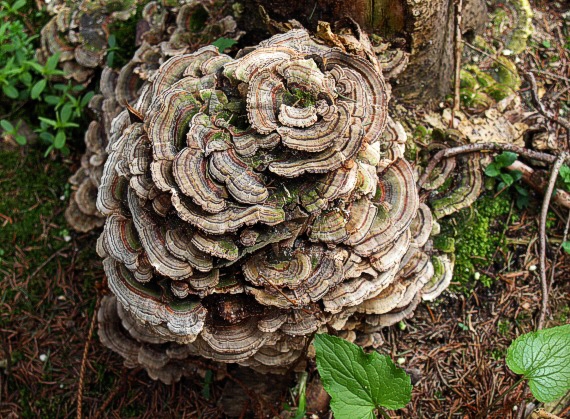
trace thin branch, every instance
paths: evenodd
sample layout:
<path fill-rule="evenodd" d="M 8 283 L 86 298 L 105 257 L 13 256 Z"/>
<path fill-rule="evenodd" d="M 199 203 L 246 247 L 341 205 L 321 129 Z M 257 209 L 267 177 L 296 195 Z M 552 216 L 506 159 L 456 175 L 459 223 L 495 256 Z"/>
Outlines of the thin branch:
<path fill-rule="evenodd" d="M 96 322 L 98 310 L 100 302 L 100 298 L 98 295 L 96 302 L 90 325 L 88 334 L 84 349 L 83 354 L 79 377 L 79 381 L 77 393 L 77 419 L 82 419 L 82 406 L 83 398 L 84 382 L 87 360 L 90 344 L 94 333 Z"/>
<path fill-rule="evenodd" d="M 547 187 L 547 181 L 540 176 L 538 176 L 535 170 L 519 160 L 516 160 L 513 164 L 507 167 L 508 170 L 516 170 L 522 172 L 522 180 L 538 193 L 543 194 Z M 552 199 L 554 202 L 562 207 L 570 209 L 570 193 L 559 188 Z"/>
<path fill-rule="evenodd" d="M 539 225 L 539 273 L 541 281 L 542 291 L 542 300 L 540 313 L 537 328 L 539 330 L 543 328 L 545 321 L 548 304 L 548 287 L 546 269 L 546 220 L 551 198 L 560 169 L 568 155 L 566 152 L 562 152 L 555 162 L 552 168 L 549 183 L 543 200 Z"/>
<path fill-rule="evenodd" d="M 462 45 L 462 30 L 461 32 L 462 24 L 462 0 L 455 0 L 455 24 L 456 22 L 455 31 L 455 43 L 454 47 L 455 59 L 454 99 L 452 113 L 453 113 L 451 121 L 454 122 L 455 112 L 460 111 L 460 75 L 461 67 Z"/>
<path fill-rule="evenodd" d="M 430 175 L 441 160 L 463 154 L 482 151 L 511 151 L 528 158 L 550 163 L 554 163 L 558 157 L 550 154 L 538 152 L 520 147 L 511 144 L 485 143 L 478 143 L 476 144 L 470 144 L 462 146 L 444 149 L 438 152 L 431 160 L 418 182 L 418 186 L 421 187 L 426 183 Z"/>
<path fill-rule="evenodd" d="M 540 99 L 538 95 L 538 90 L 536 81 L 533 74 L 530 72 L 524 72 L 525 77 L 531 86 L 531 95 L 539 113 L 546 118 L 553 121 L 561 126 L 566 129 L 568 135 L 570 136 L 570 121 L 558 115 L 551 111 L 546 109 L 544 105 Z"/>

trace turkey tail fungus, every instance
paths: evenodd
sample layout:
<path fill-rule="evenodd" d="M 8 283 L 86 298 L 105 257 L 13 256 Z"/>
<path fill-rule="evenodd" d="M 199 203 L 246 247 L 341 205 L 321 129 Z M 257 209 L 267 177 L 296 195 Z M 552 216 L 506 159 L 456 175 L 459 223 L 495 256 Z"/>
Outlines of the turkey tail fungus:
<path fill-rule="evenodd" d="M 238 363 L 260 371 L 283 372 L 302 361 L 310 336 L 317 331 L 330 329 L 366 347 L 380 344 L 379 330 L 410 316 L 422 298 L 433 300 L 448 286 L 453 266 L 452 261 L 433 252 L 430 239 L 435 222 L 429 208 L 420 202 L 414 167 L 402 156 L 406 137 L 402 127 L 388 116 L 389 87 L 385 82 L 376 55 L 357 56 L 313 38 L 304 30 L 299 29 L 275 36 L 239 53 L 235 60 L 210 46 L 168 58 L 150 77 L 140 80 L 137 96 L 110 124 L 106 161 L 99 180 L 97 206 L 106 221 L 98 245 L 112 295 L 105 297 L 99 313 L 101 342 L 123 356 L 127 366 L 144 366 L 151 377 L 170 383 L 194 371 L 191 357 L 202 357 L 225 363 Z M 127 77 L 122 71 L 115 80 Z"/>

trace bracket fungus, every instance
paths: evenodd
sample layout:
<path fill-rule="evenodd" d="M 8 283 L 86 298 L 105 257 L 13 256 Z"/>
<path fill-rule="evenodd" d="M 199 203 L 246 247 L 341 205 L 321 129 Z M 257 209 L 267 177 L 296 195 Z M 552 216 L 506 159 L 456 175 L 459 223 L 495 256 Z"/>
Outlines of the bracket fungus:
<path fill-rule="evenodd" d="M 142 85 L 138 99 L 114 118 L 106 151 L 108 155 L 98 189 L 97 209 L 105 216 L 104 230 L 97 245 L 113 296 L 105 297 L 99 316 L 101 341 L 124 356 L 128 365 L 143 365 L 153 377 L 170 383 L 192 369 L 188 360 L 196 356 L 226 363 L 239 363 L 261 371 L 282 372 L 300 362 L 313 332 L 330 328 L 365 346 L 377 345 L 380 329 L 410 316 L 423 297 L 434 299 L 449 283 L 453 262 L 434 254 L 429 244 L 435 217 L 419 199 L 414 168 L 403 158 L 405 131 L 388 114 L 389 89 L 374 54 L 365 59 L 311 38 L 305 30 L 299 29 L 275 36 L 241 52 L 234 59 L 209 46 L 167 59 Z"/>
<path fill-rule="evenodd" d="M 225 14 L 224 10 L 215 5 L 213 0 L 196 0 L 177 7 L 164 6 L 154 1 L 147 3 L 142 11 L 141 18 L 137 26 L 137 38 L 140 44 L 131 60 L 118 71 L 104 66 L 99 81 L 100 94 L 95 95 L 88 105 L 95 118 L 87 129 L 84 139 L 86 151 L 81 160 L 81 167 L 69 180 L 73 190 L 69 205 L 65 213 L 67 221 L 73 229 L 82 232 L 87 232 L 103 226 L 106 218 L 96 208 L 96 200 L 104 165 L 107 159 L 107 146 L 114 137 L 122 135 L 122 131 L 130 121 L 129 116 L 124 113 L 119 118 L 115 119 L 124 107 L 133 105 L 143 92 L 145 84 L 168 58 L 190 52 L 196 45 L 207 40 L 213 41 L 219 35 L 237 39 L 244 33 L 239 31 L 232 16 L 216 17 Z M 144 174 L 146 154 L 141 152 L 144 148 L 130 146 L 132 153 L 128 169 L 133 173 Z M 208 16 L 206 28 L 201 31 L 192 30 L 190 16 L 194 13 Z M 159 212 L 161 207 L 166 211 L 171 204 L 164 202 L 166 196 L 161 196 L 153 202 Z M 90 12 L 90 8 L 80 7 L 73 13 Z M 44 36 L 41 41 L 48 46 L 53 40 Z M 101 13 L 96 7 L 94 12 Z M 49 52 L 55 49 L 51 46 Z"/>

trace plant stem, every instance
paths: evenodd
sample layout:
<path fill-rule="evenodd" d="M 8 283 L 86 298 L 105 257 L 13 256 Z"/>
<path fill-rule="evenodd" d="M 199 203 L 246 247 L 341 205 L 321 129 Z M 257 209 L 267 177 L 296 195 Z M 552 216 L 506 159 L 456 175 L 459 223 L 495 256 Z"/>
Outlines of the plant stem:
<path fill-rule="evenodd" d="M 487 417 L 487 415 L 495 405 L 504 400 L 506 396 L 524 380 L 520 377 L 516 382 L 512 384 L 509 388 L 496 398 L 484 411 L 478 418 L 483 418 Z"/>
<path fill-rule="evenodd" d="M 390 419 L 390 417 L 387 412 L 385 412 L 382 408 L 378 408 L 378 411 L 379 413 L 383 418 Z"/>

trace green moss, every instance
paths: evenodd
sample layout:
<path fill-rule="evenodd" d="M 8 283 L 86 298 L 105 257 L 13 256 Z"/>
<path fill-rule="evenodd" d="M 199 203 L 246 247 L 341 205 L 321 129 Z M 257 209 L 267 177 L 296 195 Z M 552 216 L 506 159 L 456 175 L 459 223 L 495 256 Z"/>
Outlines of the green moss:
<path fill-rule="evenodd" d="M 517 70 L 516 66 L 513 61 L 510 60 L 506 57 L 502 56 L 497 58 L 493 63 L 492 68 L 496 77 L 497 83 L 505 87 L 510 88 L 514 90 L 518 90 L 521 84 L 521 80 Z"/>
<path fill-rule="evenodd" d="M 473 209 L 467 208 L 450 217 L 445 218 L 441 220 L 441 233 L 434 242 L 434 247 L 449 251 L 449 242 L 454 243 L 455 251 L 455 265 L 453 281 L 459 284 L 454 286 L 456 291 L 468 292 L 477 281 L 488 287 L 492 284 L 492 279 L 480 272 L 484 269 L 488 269 L 496 249 L 504 244 L 504 238 L 500 235 L 502 218 L 507 215 L 510 209 L 510 201 L 508 197 L 501 195 L 495 198 L 488 196 L 479 200 L 474 204 Z"/>
<path fill-rule="evenodd" d="M 299 88 L 293 88 L 285 94 L 284 101 L 286 105 L 299 107 L 303 108 L 316 105 L 316 99 L 311 93 Z"/>
<path fill-rule="evenodd" d="M 439 235 L 434 238 L 434 243 L 433 241 L 434 248 L 435 248 L 444 252 L 449 253 L 454 253 L 455 251 L 455 239 L 452 237 L 445 235 Z"/>
<path fill-rule="evenodd" d="M 25 148 L 14 151 L 0 150 L 0 232 L 0 247 L 3 252 L 0 262 L 0 271 L 15 278 L 18 286 L 13 287 L 6 281 L 0 289 L 0 301 L 10 305 L 10 312 L 0 318 L 0 325 L 6 329 L 21 328 L 32 328 L 26 331 L 23 336 L 35 336 L 37 332 L 33 328 L 44 326 L 29 317 L 29 312 L 39 319 L 51 319 L 60 307 L 54 307 L 53 296 L 62 295 L 63 291 L 55 284 L 55 280 L 61 273 L 61 261 L 69 244 L 64 240 L 68 233 L 63 215 L 67 201 L 60 199 L 68 195 L 67 179 L 70 174 L 68 167 L 63 162 L 46 159 L 41 151 L 30 148 Z M 21 418 L 36 418 L 41 411 L 41 417 L 59 417 L 62 405 L 69 404 L 69 392 L 57 390 L 47 397 L 38 395 L 39 383 L 16 380 L 7 380 L 7 392 L 19 395 Z M 96 292 L 93 286 L 94 273 L 87 270 L 95 257 L 93 250 L 78 252 L 76 263 L 85 284 L 85 299 Z M 49 355 L 50 347 L 48 343 L 47 348 L 48 358 L 38 378 L 44 381 L 53 381 L 56 367 Z M 13 365 L 21 368 L 20 363 L 29 364 L 30 354 L 15 345 L 11 360 Z M 58 357 L 71 349 L 66 347 L 58 350 Z M 17 293 L 23 294 L 24 298 L 15 298 Z M 62 255 L 55 257 L 56 253 L 63 250 Z"/>
<path fill-rule="evenodd" d="M 30 150 L 24 155 L 24 151 L 0 151 L 0 205 L 0 213 L 4 216 L 0 223 L 0 248 L 3 254 L 0 263 L 1 268 L 14 269 L 23 263 L 29 264 L 26 269 L 31 273 L 55 252 L 66 245 L 61 235 L 61 228 L 53 228 L 57 225 L 66 226 L 63 218 L 61 196 L 67 193 L 66 188 L 69 171 L 62 163 L 46 161 L 39 150 Z M 27 292 L 32 304 L 43 294 L 45 284 L 41 281 L 36 282 L 31 279 Z M 47 264 L 45 270 L 56 267 Z M 22 250 L 17 254 L 16 245 Z"/>
<path fill-rule="evenodd" d="M 528 39 L 532 35 L 533 31 L 532 19 L 533 15 L 532 9 L 529 0 L 515 0 L 513 3 L 517 13 L 517 19 L 513 33 L 507 47 L 515 54 L 518 54 L 522 52 L 526 49 Z"/>

